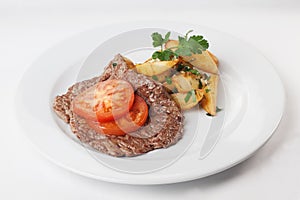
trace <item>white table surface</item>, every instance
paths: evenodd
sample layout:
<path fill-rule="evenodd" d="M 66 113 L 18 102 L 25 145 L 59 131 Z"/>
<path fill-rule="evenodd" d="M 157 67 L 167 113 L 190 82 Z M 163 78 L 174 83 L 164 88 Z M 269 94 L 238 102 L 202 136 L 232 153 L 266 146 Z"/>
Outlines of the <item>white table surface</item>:
<path fill-rule="evenodd" d="M 0 86 L 1 90 L 0 106 L 2 113 L 0 117 L 1 124 L 0 155 L 0 199 L 57 199 L 128 199 L 132 200 L 149 199 L 205 199 L 214 200 L 241 199 L 245 200 L 262 199 L 269 199 L 276 200 L 287 199 L 296 200 L 300 198 L 300 98 L 300 4 L 293 0 L 239 1 L 199 1 L 194 4 L 192 0 L 163 2 L 155 1 L 120 1 L 112 0 L 105 2 L 89 0 L 85 1 L 63 0 L 27 0 L 0 0 Z M 13 102 L 18 83 L 23 74 L 30 65 L 43 51 L 62 40 L 85 30 L 111 23 L 132 21 L 138 20 L 164 19 L 195 23 L 208 26 L 231 34 L 253 45 L 260 51 L 273 63 L 285 86 L 287 97 L 286 110 L 280 125 L 271 140 L 253 157 L 239 165 L 219 174 L 206 178 L 184 183 L 160 186 L 134 186 L 115 184 L 98 181 L 79 176 L 58 167 L 44 158 L 35 149 L 22 131 L 17 128 L 14 121 Z"/>

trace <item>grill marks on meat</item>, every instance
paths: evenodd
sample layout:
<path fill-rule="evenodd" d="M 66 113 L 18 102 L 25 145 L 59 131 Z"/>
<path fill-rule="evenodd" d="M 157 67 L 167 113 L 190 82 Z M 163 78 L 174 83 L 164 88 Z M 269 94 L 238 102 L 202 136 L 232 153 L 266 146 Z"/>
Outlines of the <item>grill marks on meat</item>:
<path fill-rule="evenodd" d="M 162 85 L 151 80 L 142 74 L 138 74 L 134 71 L 128 68 L 122 56 L 118 54 L 105 69 L 103 74 L 99 77 L 77 83 L 70 87 L 66 94 L 56 97 L 53 107 L 58 116 L 64 120 L 65 122 L 70 124 L 71 129 L 82 142 L 89 145 L 99 151 L 114 156 L 136 156 L 158 148 L 164 148 L 174 144 L 182 137 L 183 131 L 183 115 L 176 104 L 165 90 Z M 138 95 L 144 99 L 149 106 L 149 112 L 150 118 L 146 124 L 137 131 L 122 136 L 106 135 L 97 133 L 87 125 L 86 121 L 72 112 L 72 100 L 79 94 L 88 88 L 96 84 L 100 81 L 104 81 L 108 79 L 120 79 L 128 81 L 133 87 Z"/>

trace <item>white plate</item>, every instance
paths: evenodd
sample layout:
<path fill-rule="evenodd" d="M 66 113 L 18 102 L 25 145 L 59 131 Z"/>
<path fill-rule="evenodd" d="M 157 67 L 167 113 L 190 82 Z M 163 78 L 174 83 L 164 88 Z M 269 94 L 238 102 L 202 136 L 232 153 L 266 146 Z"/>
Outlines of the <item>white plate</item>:
<path fill-rule="evenodd" d="M 81 175 L 101 180 L 120 183 L 135 184 L 159 184 L 180 182 L 196 179 L 217 173 L 235 165 L 248 158 L 269 139 L 280 121 L 284 108 L 284 91 L 281 81 L 269 62 L 253 48 L 236 38 L 220 32 L 196 25 L 175 23 L 147 22 L 141 23 L 117 24 L 88 31 L 80 34 L 58 44 L 41 55 L 25 74 L 21 82 L 16 99 L 16 110 L 21 128 L 43 155 L 60 166 Z M 110 158 L 110 168 L 91 155 L 91 151 L 84 148 L 70 132 L 67 126 L 56 117 L 51 108 L 55 95 L 64 93 L 68 87 L 77 81 L 100 74 L 103 68 L 116 53 L 123 53 L 137 61 L 144 59 L 145 53 L 151 46 L 151 41 L 145 33 L 155 30 L 161 31 L 161 29 L 170 30 L 180 33 L 184 33 L 188 30 L 192 29 L 197 33 L 203 34 L 210 42 L 210 49 L 220 60 L 220 71 L 222 76 L 219 102 L 226 113 L 221 137 L 212 152 L 203 159 L 200 159 L 200 151 L 206 136 L 209 120 L 203 111 L 198 113 L 198 121 L 189 120 L 189 123 L 199 124 L 193 131 L 191 124 L 186 126 L 184 138 L 177 144 L 167 149 L 159 150 L 134 159 L 118 159 Z M 150 161 L 150 168 L 140 173 L 132 173 L 128 167 L 135 163 L 141 163 L 147 167 L 145 163 Z M 108 40 L 114 36 L 126 37 L 120 42 L 114 43 Z M 132 47 L 127 31 L 134 35 L 135 41 Z M 156 161 L 161 159 L 163 163 L 153 166 L 151 158 Z M 117 164 L 124 163 L 125 168 L 112 169 L 116 167 L 115 160 Z M 166 154 L 177 151 L 171 159 L 167 159 Z M 84 63 L 85 68 L 81 68 L 82 61 L 89 55 L 88 59 Z M 99 50 L 105 50 L 99 59 Z M 191 116 L 196 113 L 192 111 L 186 115 Z M 141 44 L 141 50 L 136 48 Z"/>

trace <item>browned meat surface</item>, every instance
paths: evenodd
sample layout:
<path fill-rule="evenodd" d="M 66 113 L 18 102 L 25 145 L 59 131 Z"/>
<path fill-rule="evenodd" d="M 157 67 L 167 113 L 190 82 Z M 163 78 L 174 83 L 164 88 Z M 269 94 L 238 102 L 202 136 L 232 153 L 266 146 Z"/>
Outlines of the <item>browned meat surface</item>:
<path fill-rule="evenodd" d="M 182 136 L 183 132 L 183 115 L 182 113 L 176 104 L 170 97 L 161 84 L 149 79 L 145 76 L 134 71 L 128 68 L 124 59 L 121 55 L 117 55 L 109 64 L 105 69 L 103 74 L 99 77 L 77 83 L 72 86 L 68 89 L 67 93 L 56 97 L 54 101 L 53 107 L 58 116 L 66 122 L 70 124 L 71 129 L 82 142 L 89 145 L 99 151 L 114 156 L 136 156 L 158 148 L 165 148 L 176 143 Z M 72 112 L 72 100 L 79 94 L 88 88 L 98 83 L 98 81 L 103 81 L 108 79 L 120 79 L 128 81 L 133 87 L 136 93 L 146 101 L 149 107 L 149 120 L 145 125 L 136 131 L 122 136 L 105 135 L 97 133 L 87 125 L 86 121 Z"/>

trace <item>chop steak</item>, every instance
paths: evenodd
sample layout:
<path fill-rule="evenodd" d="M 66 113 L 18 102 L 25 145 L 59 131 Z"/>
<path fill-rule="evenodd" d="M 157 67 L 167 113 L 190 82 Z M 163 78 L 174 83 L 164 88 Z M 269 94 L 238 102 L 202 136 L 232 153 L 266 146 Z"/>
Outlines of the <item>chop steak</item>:
<path fill-rule="evenodd" d="M 176 103 L 171 98 L 160 83 L 154 81 L 141 74 L 136 73 L 133 69 L 129 69 L 124 59 L 121 55 L 116 55 L 114 58 L 105 69 L 103 74 L 99 77 L 77 83 L 72 86 L 68 89 L 67 93 L 55 98 L 53 106 L 54 110 L 58 116 L 66 122 L 70 124 L 71 129 L 82 142 L 101 152 L 114 156 L 136 156 L 150 151 L 156 149 L 165 148 L 176 143 L 183 136 L 183 115 Z M 137 95 L 138 95 L 144 99 L 149 107 L 149 119 L 141 128 L 134 132 L 121 136 L 100 134 L 96 132 L 88 126 L 85 119 L 75 114 L 72 110 L 72 101 L 77 95 L 96 84 L 100 81 L 104 81 L 110 79 L 121 79 L 129 82 L 133 87 Z"/>

